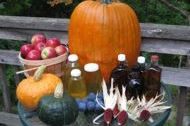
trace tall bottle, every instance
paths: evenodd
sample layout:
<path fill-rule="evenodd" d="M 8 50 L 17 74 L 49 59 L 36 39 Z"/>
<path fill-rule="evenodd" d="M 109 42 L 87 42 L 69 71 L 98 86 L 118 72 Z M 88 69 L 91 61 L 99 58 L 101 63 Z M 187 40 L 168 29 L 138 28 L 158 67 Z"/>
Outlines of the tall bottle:
<path fill-rule="evenodd" d="M 85 64 L 84 67 L 84 78 L 86 83 L 87 89 L 88 94 L 92 92 L 95 93 L 101 89 L 101 85 L 102 79 L 101 73 L 99 69 L 99 65 L 95 63 L 87 63 L 89 64 Z"/>
<path fill-rule="evenodd" d="M 158 62 L 159 60 L 159 56 L 155 55 L 152 55 L 151 58 L 151 63 L 145 72 L 145 95 L 147 100 L 149 100 L 154 97 L 158 94 L 160 93 L 161 83 L 161 74 L 162 70 L 159 66 Z"/>
<path fill-rule="evenodd" d="M 63 75 L 62 80 L 64 85 L 64 89 L 67 90 L 68 88 L 68 81 L 71 76 L 70 77 L 71 73 L 70 75 L 72 69 L 76 69 L 76 68 L 80 69 L 80 65 L 78 63 L 78 56 L 75 54 L 70 54 L 68 57 L 68 63 L 66 65 L 64 72 L 64 77 Z"/>
<path fill-rule="evenodd" d="M 87 96 L 87 90 L 85 82 L 82 76 L 81 75 L 81 71 L 78 69 L 75 69 L 71 70 L 71 76 L 69 80 L 68 87 L 68 93 L 75 98 L 83 99 L 84 98 Z"/>
<path fill-rule="evenodd" d="M 115 79 L 114 80 L 113 83 L 114 87 L 118 86 L 120 93 L 122 93 L 122 86 L 126 86 L 128 89 L 128 80 L 129 82 L 128 77 L 128 67 L 126 58 L 125 54 L 119 54 L 118 57 L 118 65 L 113 69 L 111 73 L 110 81 L 111 83 L 111 78 Z"/>
<path fill-rule="evenodd" d="M 129 76 L 130 81 L 129 82 L 129 86 L 128 91 L 130 95 L 130 97 L 134 97 L 135 98 L 139 97 L 141 98 L 143 92 L 144 82 L 144 78 L 145 62 L 145 57 L 141 56 L 139 56 L 137 60 L 137 65 L 136 65 L 132 68 L 130 73 Z"/>

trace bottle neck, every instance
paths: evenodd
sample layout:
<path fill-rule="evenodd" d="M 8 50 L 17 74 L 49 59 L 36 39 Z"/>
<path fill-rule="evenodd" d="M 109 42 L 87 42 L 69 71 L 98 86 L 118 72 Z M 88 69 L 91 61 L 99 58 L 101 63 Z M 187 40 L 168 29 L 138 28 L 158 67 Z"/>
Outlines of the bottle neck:
<path fill-rule="evenodd" d="M 145 68 L 145 63 L 138 63 L 138 67 L 143 68 Z"/>
<path fill-rule="evenodd" d="M 81 78 L 81 76 L 75 77 L 76 76 L 72 76 L 72 79 L 76 81 L 76 80 L 80 80 Z"/>
<path fill-rule="evenodd" d="M 151 61 L 151 65 L 155 66 L 159 66 L 159 65 L 158 61 Z"/>
<path fill-rule="evenodd" d="M 69 67 L 74 68 L 74 67 L 78 67 L 78 62 L 76 61 L 74 62 L 69 62 Z"/>
<path fill-rule="evenodd" d="M 127 62 L 125 61 L 119 61 L 118 65 L 119 64 L 124 65 L 127 65 Z"/>

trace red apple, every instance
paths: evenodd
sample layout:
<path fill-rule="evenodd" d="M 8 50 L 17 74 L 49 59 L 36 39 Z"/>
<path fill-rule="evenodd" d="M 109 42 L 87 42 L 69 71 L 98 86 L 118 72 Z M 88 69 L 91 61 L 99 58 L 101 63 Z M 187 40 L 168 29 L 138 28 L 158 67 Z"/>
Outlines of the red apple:
<path fill-rule="evenodd" d="M 41 43 L 46 43 L 46 38 L 44 34 L 40 33 L 33 35 L 31 41 L 32 44 L 35 45 L 38 43 L 43 42 Z"/>
<path fill-rule="evenodd" d="M 26 45 L 22 45 L 20 49 L 21 55 L 24 59 L 25 58 L 29 52 L 33 49 L 33 45 L 31 44 L 24 44 Z"/>
<path fill-rule="evenodd" d="M 41 52 L 46 46 L 46 44 L 41 42 L 39 43 L 37 43 L 34 47 L 34 49 L 40 51 Z"/>
<path fill-rule="evenodd" d="M 56 57 L 57 55 L 55 49 L 52 47 L 46 47 L 42 50 L 41 55 L 42 59 L 46 59 Z"/>
<path fill-rule="evenodd" d="M 46 45 L 48 47 L 53 47 L 54 48 L 60 45 L 61 44 L 59 39 L 54 37 L 55 38 L 51 38 L 47 40 Z"/>
<path fill-rule="evenodd" d="M 26 59 L 29 60 L 40 60 L 41 58 L 40 51 L 34 50 L 32 50 L 27 54 Z"/>
<path fill-rule="evenodd" d="M 65 46 L 61 45 L 60 45 L 56 47 L 55 50 L 57 54 L 57 55 L 61 55 L 67 52 L 67 48 Z"/>

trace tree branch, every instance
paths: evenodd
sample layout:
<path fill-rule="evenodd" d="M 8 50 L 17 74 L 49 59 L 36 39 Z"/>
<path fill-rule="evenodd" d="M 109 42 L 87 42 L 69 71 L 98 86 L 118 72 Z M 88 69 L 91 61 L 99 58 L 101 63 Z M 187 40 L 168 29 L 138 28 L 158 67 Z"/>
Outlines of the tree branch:
<path fill-rule="evenodd" d="M 158 0 L 169 8 L 180 13 L 182 16 L 186 17 L 190 25 L 190 12 L 187 11 L 177 7 L 170 3 L 169 1 L 165 0 Z"/>

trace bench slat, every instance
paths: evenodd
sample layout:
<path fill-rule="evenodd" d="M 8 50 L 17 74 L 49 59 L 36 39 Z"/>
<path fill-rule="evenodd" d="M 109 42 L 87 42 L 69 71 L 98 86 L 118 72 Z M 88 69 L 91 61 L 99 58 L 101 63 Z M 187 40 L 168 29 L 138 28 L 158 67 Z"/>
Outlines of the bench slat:
<path fill-rule="evenodd" d="M 0 112 L 0 123 L 2 124 L 6 124 L 6 126 L 22 126 L 19 118 L 18 115 L 4 112 Z"/>
<path fill-rule="evenodd" d="M 63 31 L 67 31 L 69 22 L 69 19 L 53 18 L 49 18 L 35 17 L 31 17 L 15 16 L 0 16 L 0 27 L 9 28 L 29 29 L 42 30 L 46 30 Z"/>
<path fill-rule="evenodd" d="M 50 30 L 44 30 L 32 29 L 28 29 L 12 28 L 1 28 L 0 26 L 0 38 L 3 39 L 13 40 L 24 41 L 28 41 L 32 38 L 31 37 L 33 34 L 41 32 L 41 33 L 45 33 L 48 38 L 52 37 L 56 37 L 60 38 L 63 43 L 67 42 L 68 38 L 67 32 L 61 31 L 63 32 Z"/>
<path fill-rule="evenodd" d="M 0 16 L 0 27 L 2 28 L 6 28 L 25 29 L 42 30 L 53 31 L 68 31 L 69 19 L 53 18 L 31 17 L 13 16 Z M 158 24 L 146 23 L 141 23 L 142 35 L 143 37 L 156 38 L 165 38 L 181 40 L 190 40 L 190 27 L 188 26 L 167 25 Z"/>
<path fill-rule="evenodd" d="M 180 86 L 190 87 L 190 69 L 175 68 L 167 67 L 163 67 L 162 78 L 161 78 L 164 83 L 173 85 Z"/>
<path fill-rule="evenodd" d="M 162 81 L 165 83 L 173 85 L 181 86 L 185 86 L 190 87 L 190 69 L 181 69 L 177 68 L 163 67 Z M 16 51 L 10 51 L 4 50 L 0 50 L 0 63 L 5 64 L 16 65 L 21 66 L 17 57 L 18 57 L 18 52 Z M 8 57 L 10 58 L 7 58 Z"/>
<path fill-rule="evenodd" d="M 141 51 L 149 52 L 153 52 L 166 54 L 183 55 L 190 55 L 190 43 L 187 41 L 171 40 L 163 39 L 147 38 L 143 38 L 142 46 L 141 47 Z"/>

